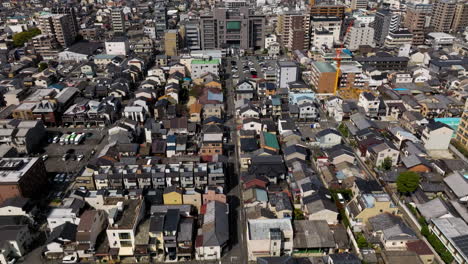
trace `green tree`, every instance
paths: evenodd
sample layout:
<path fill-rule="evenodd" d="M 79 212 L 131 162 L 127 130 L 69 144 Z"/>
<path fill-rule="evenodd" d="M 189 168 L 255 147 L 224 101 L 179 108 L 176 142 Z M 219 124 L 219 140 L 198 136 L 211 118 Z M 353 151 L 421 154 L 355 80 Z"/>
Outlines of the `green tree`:
<path fill-rule="evenodd" d="M 34 37 L 42 33 L 41 32 L 38 28 L 32 28 L 30 30 L 14 34 L 12 40 L 13 38 L 13 42 L 14 46 L 19 47 L 25 46 L 24 45 L 24 44 Z"/>
<path fill-rule="evenodd" d="M 349 131 L 345 124 L 343 123 L 341 123 L 338 127 L 339 132 L 340 132 L 343 137 L 348 138 L 349 136 Z"/>
<path fill-rule="evenodd" d="M 407 194 L 415 191 L 418 186 L 420 181 L 420 177 L 418 173 L 410 171 L 406 171 L 399 174 L 399 175 L 396 182 L 398 191 L 401 193 Z"/>
<path fill-rule="evenodd" d="M 362 233 L 359 233 L 357 236 L 356 242 L 357 242 L 359 248 L 368 248 L 369 246 L 369 244 L 365 237 L 364 237 Z"/>
<path fill-rule="evenodd" d="M 41 72 L 48 68 L 48 64 L 46 63 L 39 63 L 38 67 L 38 71 Z"/>
<path fill-rule="evenodd" d="M 293 213 L 294 215 L 294 220 L 304 220 L 305 218 L 304 219 L 304 214 L 301 210 L 296 208 Z"/>
<path fill-rule="evenodd" d="M 381 166 L 382 169 L 386 171 L 390 170 L 392 166 L 392 159 L 390 157 L 386 157 L 383 162 Z"/>

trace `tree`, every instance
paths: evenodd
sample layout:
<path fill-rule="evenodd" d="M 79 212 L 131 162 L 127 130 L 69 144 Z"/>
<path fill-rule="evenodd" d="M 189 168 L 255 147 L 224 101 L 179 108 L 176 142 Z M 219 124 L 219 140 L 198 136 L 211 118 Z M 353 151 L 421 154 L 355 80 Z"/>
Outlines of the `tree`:
<path fill-rule="evenodd" d="M 19 47 L 25 46 L 24 45 L 24 44 L 34 37 L 42 33 L 41 32 L 38 28 L 32 28 L 30 30 L 14 34 L 12 40 L 13 38 L 13 42 L 14 46 Z"/>
<path fill-rule="evenodd" d="M 41 72 L 45 70 L 47 67 L 48 69 L 48 64 L 46 63 L 39 63 L 38 67 L 38 71 Z"/>
<path fill-rule="evenodd" d="M 304 220 L 305 218 L 304 219 L 304 214 L 301 210 L 296 208 L 293 213 L 294 215 L 294 220 Z"/>
<path fill-rule="evenodd" d="M 397 188 L 400 193 L 404 193 L 407 194 L 415 191 L 418 186 L 420 181 L 420 177 L 418 173 L 410 171 L 408 171 L 400 173 L 397 179 Z"/>
<path fill-rule="evenodd" d="M 363 234 L 359 233 L 357 236 L 357 237 L 356 241 L 359 248 L 368 248 L 369 246 L 369 244 L 365 237 L 364 238 Z"/>
<path fill-rule="evenodd" d="M 348 138 L 349 134 L 349 130 L 348 129 L 344 123 L 341 123 L 338 127 L 339 132 L 340 132 L 343 137 Z"/>
<path fill-rule="evenodd" d="M 392 166 L 392 159 L 390 157 L 386 157 L 382 163 L 381 166 L 382 169 L 386 171 L 390 170 Z"/>

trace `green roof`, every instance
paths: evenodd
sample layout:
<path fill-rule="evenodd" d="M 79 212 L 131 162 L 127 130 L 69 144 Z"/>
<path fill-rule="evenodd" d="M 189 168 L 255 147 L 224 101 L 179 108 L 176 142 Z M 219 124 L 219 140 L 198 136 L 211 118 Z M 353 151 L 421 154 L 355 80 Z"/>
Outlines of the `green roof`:
<path fill-rule="evenodd" d="M 278 149 L 280 148 L 279 145 L 276 135 L 267 132 L 263 132 L 263 135 L 266 146 L 276 149 Z"/>
<path fill-rule="evenodd" d="M 336 72 L 336 68 L 330 63 L 326 62 L 313 62 L 313 65 L 321 72 Z"/>
<path fill-rule="evenodd" d="M 228 21 L 226 24 L 226 28 L 229 30 L 240 30 L 241 26 L 241 22 L 239 21 Z"/>
<path fill-rule="evenodd" d="M 220 63 L 219 59 L 206 60 L 196 59 L 197 60 L 192 60 L 191 64 L 220 64 Z"/>

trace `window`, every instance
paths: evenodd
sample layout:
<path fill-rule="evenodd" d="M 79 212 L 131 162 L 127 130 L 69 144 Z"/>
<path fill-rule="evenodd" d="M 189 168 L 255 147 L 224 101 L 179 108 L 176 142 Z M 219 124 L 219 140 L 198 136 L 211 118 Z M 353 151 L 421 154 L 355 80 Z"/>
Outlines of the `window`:
<path fill-rule="evenodd" d="M 123 247 L 132 247 L 132 242 L 130 241 L 120 241 L 120 246 Z"/>
<path fill-rule="evenodd" d="M 119 233 L 119 239 L 130 239 L 130 233 Z"/>

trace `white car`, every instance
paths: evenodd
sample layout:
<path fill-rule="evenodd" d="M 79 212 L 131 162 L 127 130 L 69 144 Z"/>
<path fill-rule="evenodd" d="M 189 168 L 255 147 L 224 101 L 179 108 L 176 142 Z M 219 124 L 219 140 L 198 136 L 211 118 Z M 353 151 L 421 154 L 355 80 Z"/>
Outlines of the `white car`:
<path fill-rule="evenodd" d="M 233 77 L 234 78 L 238 78 L 240 76 L 238 74 L 234 74 Z"/>
<path fill-rule="evenodd" d="M 78 257 L 77 253 L 72 253 L 74 254 L 68 255 L 63 257 L 62 262 L 62 263 L 66 264 L 70 264 L 77 263 L 78 261 Z"/>
<path fill-rule="evenodd" d="M 48 155 L 46 154 L 42 156 L 42 160 L 45 161 L 48 159 Z"/>
<path fill-rule="evenodd" d="M 85 155 L 81 154 L 77 156 L 77 160 L 80 161 L 85 157 L 83 156 Z"/>

